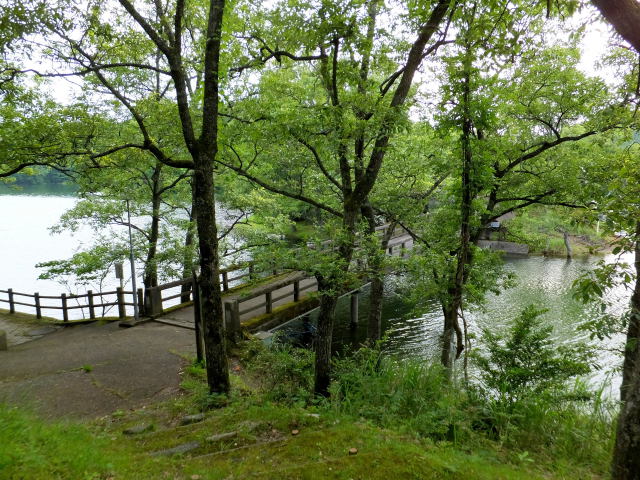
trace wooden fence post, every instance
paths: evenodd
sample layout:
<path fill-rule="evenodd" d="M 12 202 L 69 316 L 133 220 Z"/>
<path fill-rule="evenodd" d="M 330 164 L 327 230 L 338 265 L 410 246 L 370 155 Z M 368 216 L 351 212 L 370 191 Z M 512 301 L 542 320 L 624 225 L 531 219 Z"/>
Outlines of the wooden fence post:
<path fill-rule="evenodd" d="M 10 313 L 12 314 L 15 313 L 14 295 L 13 292 L 12 288 L 9 288 L 8 291 L 8 297 L 10 309 Z"/>
<path fill-rule="evenodd" d="M 124 299 L 124 295 L 123 288 L 121 287 L 117 287 L 116 292 L 117 292 L 118 314 L 120 319 L 122 319 L 126 318 L 126 311 Z"/>
<path fill-rule="evenodd" d="M 233 324 L 234 338 L 236 338 L 240 335 L 241 328 L 239 302 L 240 304 L 239 300 L 235 300 L 234 304 L 233 305 L 234 309 L 233 310 Z"/>
<path fill-rule="evenodd" d="M 272 292 L 270 291 L 265 293 L 266 301 L 266 313 L 268 314 L 272 313 L 272 307 L 273 309 L 272 300 Z"/>
<path fill-rule="evenodd" d="M 224 326 L 226 331 L 229 332 L 232 330 L 233 310 L 233 306 L 232 302 L 224 302 Z"/>
<path fill-rule="evenodd" d="M 359 310 L 359 306 L 358 302 L 359 298 L 359 291 L 356 290 L 351 294 L 350 299 L 350 325 L 353 329 L 357 326 L 358 322 Z"/>
<path fill-rule="evenodd" d="M 62 293 L 61 296 L 62 307 L 63 315 L 63 320 L 64 322 L 68 322 L 69 318 L 68 317 L 67 298 L 67 297 L 66 293 Z"/>
<path fill-rule="evenodd" d="M 223 291 L 225 291 L 225 292 L 229 290 L 228 279 L 228 273 L 227 271 L 223 271 L 222 273 L 222 277 Z"/>
<path fill-rule="evenodd" d="M 236 342 L 240 335 L 239 305 L 238 299 L 237 301 L 231 302 L 225 302 L 224 307 L 224 311 L 226 336 L 231 342 Z"/>
<path fill-rule="evenodd" d="M 41 319 L 42 317 L 41 309 L 39 292 L 35 292 L 34 295 L 35 305 L 36 311 L 36 315 L 38 319 Z"/>
<path fill-rule="evenodd" d="M 143 316 L 145 314 L 144 301 L 144 296 L 143 289 L 138 287 L 137 292 L 137 299 L 139 312 L 139 316 Z"/>
<path fill-rule="evenodd" d="M 95 319 L 95 315 L 94 298 L 92 290 L 88 290 L 87 293 L 88 302 L 89 314 L 90 319 Z"/>
<path fill-rule="evenodd" d="M 300 299 L 300 281 L 298 280 L 296 280 L 293 285 L 293 300 L 294 302 L 298 302 Z"/>
<path fill-rule="evenodd" d="M 145 309 L 146 315 L 151 316 L 155 316 L 163 314 L 162 298 L 162 294 L 161 290 L 157 287 L 151 287 L 146 289 L 145 294 Z"/>

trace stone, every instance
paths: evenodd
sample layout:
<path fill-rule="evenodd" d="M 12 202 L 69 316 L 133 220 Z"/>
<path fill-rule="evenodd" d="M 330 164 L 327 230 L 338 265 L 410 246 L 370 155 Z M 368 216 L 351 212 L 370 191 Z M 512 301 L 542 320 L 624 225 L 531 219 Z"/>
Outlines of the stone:
<path fill-rule="evenodd" d="M 354 447 L 353 447 L 349 449 L 348 454 L 351 455 L 356 455 L 358 453 L 358 449 Z"/>
<path fill-rule="evenodd" d="M 318 419 L 320 418 L 320 414 L 314 413 L 309 413 L 305 414 L 305 416 L 314 418 Z"/>
<path fill-rule="evenodd" d="M 291 435 L 296 436 L 301 432 L 297 429 L 295 429 L 291 431 Z"/>
<path fill-rule="evenodd" d="M 214 435 L 207 437 L 206 441 L 211 442 L 217 442 L 234 438 L 238 435 L 236 431 L 231 431 L 233 432 L 228 432 Z"/>
<path fill-rule="evenodd" d="M 189 425 L 195 423 L 197 423 L 203 421 L 205 417 L 204 413 L 201 413 L 197 414 L 187 415 L 182 418 L 180 424 L 183 425 Z"/>
<path fill-rule="evenodd" d="M 188 443 L 182 444 L 175 447 L 163 450 L 152 452 L 149 454 L 152 456 L 167 456 L 183 454 L 193 450 L 197 449 L 201 446 L 199 442 L 190 442 Z"/>
<path fill-rule="evenodd" d="M 0 330 L 0 351 L 5 351 L 8 349 L 7 336 L 6 332 L 2 330 Z"/>
<path fill-rule="evenodd" d="M 141 424 L 128 428 L 123 431 L 123 434 L 128 435 L 135 435 L 144 433 L 153 430 L 153 425 L 151 424 Z"/>

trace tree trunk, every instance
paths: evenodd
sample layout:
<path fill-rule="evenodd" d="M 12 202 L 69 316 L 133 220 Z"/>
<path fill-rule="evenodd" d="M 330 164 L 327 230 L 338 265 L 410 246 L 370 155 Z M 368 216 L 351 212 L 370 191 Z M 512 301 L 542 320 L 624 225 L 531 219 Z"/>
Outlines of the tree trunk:
<path fill-rule="evenodd" d="M 196 199 L 194 206 L 196 210 L 200 257 L 200 268 L 201 308 L 204 330 L 203 335 L 205 346 L 207 378 L 211 393 L 228 393 L 230 386 L 224 334 L 223 313 L 219 277 L 219 266 L 217 228 L 215 221 L 215 210 L 213 172 L 213 164 L 209 156 L 201 154 L 198 158 L 194 172 Z"/>
<path fill-rule="evenodd" d="M 194 232 L 196 218 L 195 215 L 195 209 L 194 205 L 195 201 L 195 191 L 193 183 L 193 176 L 191 180 L 192 200 L 192 207 L 189 213 L 189 225 L 185 237 L 184 246 L 182 278 L 187 278 L 193 276 L 193 253 L 192 249 L 195 238 L 195 230 Z M 189 292 L 191 288 L 187 285 L 183 285 L 181 289 L 181 303 L 189 302 L 190 296 Z"/>
<path fill-rule="evenodd" d="M 371 345 L 382 338 L 382 328 L 381 324 L 384 290 L 384 259 L 389 241 L 397 223 L 392 223 L 383 233 L 379 250 L 371 253 L 368 259 L 368 264 L 370 272 L 369 280 L 371 284 L 370 290 L 369 301 L 370 306 L 368 320 L 367 337 Z M 368 202 L 363 208 L 362 211 L 368 223 L 368 233 L 375 236 L 376 230 L 376 226 L 375 217 L 373 209 Z"/>
<path fill-rule="evenodd" d="M 442 340 L 441 363 L 450 373 L 453 367 L 454 356 L 452 348 L 454 332 L 453 324 L 454 324 L 456 312 L 451 305 L 446 304 L 442 306 L 444 321 L 444 327 Z"/>
<path fill-rule="evenodd" d="M 146 288 L 154 287 L 158 285 L 158 272 L 156 258 L 157 250 L 157 246 L 159 238 L 160 210 L 161 197 L 160 190 L 160 177 L 162 168 L 162 164 L 157 160 L 152 177 L 152 206 L 151 225 L 148 242 L 148 247 L 143 281 Z"/>
<path fill-rule="evenodd" d="M 328 396 L 331 377 L 332 334 L 335 318 L 335 310 L 339 296 L 339 292 L 342 287 L 342 282 L 338 274 L 326 278 L 321 275 L 316 275 L 318 282 L 318 291 L 320 295 L 320 302 L 317 335 L 314 343 L 315 359 L 315 371 L 314 394 L 322 396 Z M 345 272 L 348 271 L 355 246 L 355 229 L 357 216 L 361 209 L 359 205 L 355 205 L 351 202 L 347 201 L 344 208 L 343 225 L 345 236 L 338 248 L 340 258 L 344 263 Z"/>
<path fill-rule="evenodd" d="M 202 304 L 201 311 L 203 322 L 207 379 L 210 393 L 229 393 L 230 384 L 224 332 L 222 301 L 219 279 L 219 265 L 218 242 L 215 209 L 214 173 L 213 168 L 218 149 L 218 125 L 219 79 L 221 32 L 225 0 L 210 0 L 205 57 L 203 104 L 202 117 L 202 131 L 192 155 L 194 162 L 194 174 L 196 201 L 194 205 L 198 231 L 200 258 L 200 283 Z"/>
<path fill-rule="evenodd" d="M 635 480 L 640 479 L 640 221 L 636 221 L 636 229 L 635 258 L 636 282 L 632 296 L 623 369 L 623 378 L 621 388 L 622 407 L 618 420 L 616 440 L 612 465 L 612 475 L 615 480 Z"/>
<path fill-rule="evenodd" d="M 332 335 L 335 317 L 335 313 L 338 297 L 335 293 L 325 293 L 331 291 L 335 291 L 335 286 L 322 277 L 318 277 L 318 290 L 320 292 L 320 303 L 317 328 L 317 333 L 314 341 L 315 361 L 315 372 L 314 391 L 316 395 L 328 397 L 331 377 Z"/>
<path fill-rule="evenodd" d="M 592 3 L 599 9 L 602 14 L 614 27 L 619 34 L 626 40 L 633 45 L 636 50 L 640 53 L 640 5 L 637 0 L 593 0 Z"/>
<path fill-rule="evenodd" d="M 453 279 L 453 283 L 448 290 L 448 297 L 443 306 L 444 321 L 443 342 L 441 360 L 444 367 L 451 371 L 453 366 L 453 360 L 458 358 L 464 349 L 464 343 L 463 334 L 459 324 L 458 312 L 462 305 L 464 288 L 467 280 L 469 267 L 472 260 L 470 251 L 471 237 L 471 227 L 470 222 L 472 210 L 472 199 L 474 195 L 471 176 L 473 159 L 471 147 L 471 137 L 473 129 L 470 106 L 471 98 L 471 89 L 470 80 L 472 64 L 472 54 L 470 46 L 467 42 L 462 85 L 462 133 L 461 140 L 462 154 L 460 222 L 460 245 L 456 260 L 456 269 Z M 452 358 L 451 347 L 454 331 L 456 336 L 456 356 Z"/>
<path fill-rule="evenodd" d="M 563 234 L 563 238 L 566 250 L 566 256 L 567 260 L 572 258 L 572 249 L 569 238 L 569 235 L 567 231 L 563 230 L 562 232 Z"/>

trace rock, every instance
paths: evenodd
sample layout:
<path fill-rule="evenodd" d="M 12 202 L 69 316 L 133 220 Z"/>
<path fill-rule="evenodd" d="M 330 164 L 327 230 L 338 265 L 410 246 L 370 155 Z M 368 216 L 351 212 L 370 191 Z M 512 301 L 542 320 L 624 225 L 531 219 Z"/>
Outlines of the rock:
<path fill-rule="evenodd" d="M 195 423 L 202 421 L 205 417 L 204 413 L 198 413 L 200 414 L 187 415 L 182 418 L 180 424 L 183 425 L 187 425 Z"/>
<path fill-rule="evenodd" d="M 348 454 L 351 455 L 356 455 L 358 453 L 358 449 L 354 447 L 353 447 L 349 449 Z"/>
<path fill-rule="evenodd" d="M 201 446 L 199 442 L 191 442 L 182 444 L 172 448 L 158 451 L 149 453 L 152 456 L 169 456 L 174 455 L 183 454 L 196 449 Z"/>
<path fill-rule="evenodd" d="M 144 433 L 153 430 L 153 425 L 151 424 L 141 424 L 128 428 L 123 431 L 123 434 L 128 435 L 135 435 Z"/>
<path fill-rule="evenodd" d="M 291 433 L 293 436 L 297 436 L 300 433 L 298 429 L 295 429 L 291 431 Z"/>
<path fill-rule="evenodd" d="M 318 419 L 320 418 L 320 414 L 314 413 L 309 413 L 305 414 L 305 416 L 314 418 Z"/>
<path fill-rule="evenodd" d="M 216 442 L 226 440 L 233 438 L 237 436 L 237 432 L 236 431 L 232 431 L 232 432 L 223 433 L 210 436 L 205 439 L 209 442 Z"/>

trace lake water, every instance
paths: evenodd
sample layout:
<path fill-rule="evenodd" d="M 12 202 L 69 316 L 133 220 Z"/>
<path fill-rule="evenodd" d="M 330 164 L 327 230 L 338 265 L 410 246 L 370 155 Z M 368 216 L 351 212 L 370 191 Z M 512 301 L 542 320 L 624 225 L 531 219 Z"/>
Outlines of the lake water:
<path fill-rule="evenodd" d="M 579 328 L 582 323 L 597 317 L 599 309 L 592 305 L 584 305 L 572 297 L 572 283 L 584 272 L 590 270 L 602 257 L 594 257 L 569 261 L 560 258 L 526 257 L 527 258 L 506 258 L 504 267 L 517 275 L 517 285 L 497 295 L 490 295 L 484 309 L 473 309 L 465 314 L 469 327 L 469 331 L 479 337 L 483 327 L 491 327 L 493 332 L 501 330 L 528 305 L 549 309 L 542 317 L 553 326 L 553 338 L 559 344 L 580 341 L 591 342 L 598 347 L 598 362 L 602 368 L 590 377 L 591 384 L 597 388 L 606 383 L 609 396 L 617 396 L 620 379 L 618 370 L 622 359 L 621 355 L 613 350 L 621 347 L 624 337 L 620 335 L 605 341 L 590 340 L 589 333 Z M 383 315 L 383 328 L 389 334 L 383 348 L 386 353 L 400 358 L 415 357 L 439 362 L 443 321 L 440 307 L 434 302 L 431 308 L 419 316 L 412 312 L 412 308 L 398 292 L 404 288 L 403 279 L 396 276 L 388 276 L 386 282 Z M 359 323 L 355 329 L 350 326 L 350 299 L 344 296 L 338 304 L 336 327 L 334 331 L 334 351 L 348 350 L 358 346 L 366 339 L 366 326 L 368 311 L 368 290 L 365 286 L 360 295 L 359 308 Z M 281 328 L 289 337 L 308 342 L 310 338 L 308 320 L 297 319 Z M 621 287 L 609 293 L 608 297 L 612 305 L 609 313 L 622 313 L 627 309 L 630 296 L 630 292 Z M 309 319 L 312 325 L 315 320 L 315 312 Z M 477 345 L 477 340 L 473 340 L 472 348 Z M 612 255 L 606 260 L 613 261 Z"/>
<path fill-rule="evenodd" d="M 126 227 L 115 226 L 96 232 L 89 227 L 84 227 L 73 233 L 65 232 L 58 234 L 51 234 L 50 227 L 57 223 L 63 213 L 74 206 L 77 200 L 73 188 L 63 185 L 34 185 L 18 190 L 0 183 L 0 210 L 2 217 L 0 228 L 0 290 L 11 288 L 20 293 L 58 296 L 62 293 L 72 293 L 83 294 L 89 289 L 95 291 L 112 291 L 121 284 L 115 276 L 115 271 L 109 272 L 102 284 L 76 285 L 73 278 L 68 278 L 68 283 L 64 285 L 55 280 L 43 280 L 37 278 L 44 270 L 36 268 L 36 264 L 47 261 L 67 259 L 77 252 L 91 245 L 96 234 L 107 235 L 126 234 Z M 234 213 L 218 206 L 218 222 L 223 225 L 230 225 L 234 219 Z M 124 264 L 124 282 L 125 290 L 130 288 L 131 282 L 129 264 L 127 260 Z M 81 309 L 70 310 L 69 319 L 79 319 L 84 317 Z M 59 310 L 43 310 L 43 315 L 59 318 L 61 314 Z M 138 287 L 142 286 L 141 262 L 136 262 Z M 19 305 L 19 311 L 35 314 L 35 309 Z M 43 300 L 42 305 L 59 303 L 59 300 Z M 165 303 L 165 307 L 177 303 L 179 299 Z M 105 299 L 109 302 L 115 301 L 115 295 Z M 8 304 L 1 302 L 0 308 L 8 308 Z M 128 314 L 133 314 L 132 307 L 127 307 Z M 115 315 L 113 306 L 108 315 Z M 0 294 L 0 298 L 7 299 L 6 294 Z M 232 235 L 228 241 L 235 242 Z"/>

